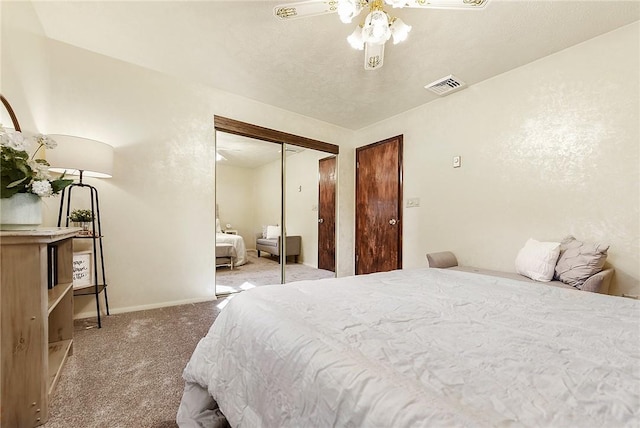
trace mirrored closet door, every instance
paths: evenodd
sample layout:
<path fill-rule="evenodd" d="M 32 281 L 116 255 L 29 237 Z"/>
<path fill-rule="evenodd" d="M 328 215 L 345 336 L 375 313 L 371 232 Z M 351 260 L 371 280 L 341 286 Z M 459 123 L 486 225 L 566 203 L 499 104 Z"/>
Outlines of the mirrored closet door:
<path fill-rule="evenodd" d="M 305 279 L 316 279 L 334 276 L 336 239 L 335 234 L 335 193 L 337 146 L 216 116 L 215 120 L 216 134 L 216 295 L 225 295 L 264 285 L 285 283 Z"/>
<path fill-rule="evenodd" d="M 216 295 L 228 294 L 256 286 L 281 282 L 281 271 L 277 256 L 273 257 L 269 252 L 259 250 L 263 246 L 267 246 L 273 241 L 264 239 L 280 236 L 278 226 L 281 222 L 281 145 L 227 133 L 216 131 Z"/>
<path fill-rule="evenodd" d="M 327 179 L 327 164 L 330 168 L 332 163 L 327 163 L 325 159 L 332 159 L 335 166 L 336 156 L 328 157 L 326 152 L 289 145 L 285 145 L 287 153 L 285 162 L 286 168 L 285 197 L 285 220 L 287 236 L 287 248 L 288 260 L 286 272 L 286 282 L 335 277 L 335 169 L 331 175 L 333 183 Z"/>

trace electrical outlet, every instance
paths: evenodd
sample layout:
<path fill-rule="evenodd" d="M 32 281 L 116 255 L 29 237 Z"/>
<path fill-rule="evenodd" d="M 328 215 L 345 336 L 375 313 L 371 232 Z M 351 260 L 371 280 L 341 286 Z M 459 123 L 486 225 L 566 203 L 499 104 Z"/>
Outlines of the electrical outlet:
<path fill-rule="evenodd" d="M 408 198 L 406 203 L 406 207 L 408 208 L 419 207 L 420 205 L 420 199 L 418 198 Z"/>

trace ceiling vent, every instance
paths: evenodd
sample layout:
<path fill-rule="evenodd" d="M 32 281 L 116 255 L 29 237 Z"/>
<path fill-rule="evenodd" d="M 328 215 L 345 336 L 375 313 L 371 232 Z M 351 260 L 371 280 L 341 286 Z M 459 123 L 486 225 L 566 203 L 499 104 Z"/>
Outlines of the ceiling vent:
<path fill-rule="evenodd" d="M 444 96 L 456 91 L 457 91 L 466 87 L 466 83 L 462 81 L 453 75 L 450 75 L 443 78 L 437 80 L 425 86 L 425 88 L 435 93 L 440 96 Z"/>

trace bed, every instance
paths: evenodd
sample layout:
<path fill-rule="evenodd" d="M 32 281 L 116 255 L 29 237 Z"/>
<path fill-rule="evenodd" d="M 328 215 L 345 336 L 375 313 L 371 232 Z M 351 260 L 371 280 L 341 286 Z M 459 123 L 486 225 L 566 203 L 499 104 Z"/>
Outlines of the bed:
<path fill-rule="evenodd" d="M 218 247 L 226 248 L 226 245 L 231 244 L 233 247 L 235 255 L 232 263 L 233 267 L 239 266 L 245 264 L 247 261 L 247 255 L 245 243 L 242 236 L 233 234 L 220 233 L 216 233 L 216 258 L 218 255 L 223 253 Z"/>
<path fill-rule="evenodd" d="M 592 293 L 576 293 L 571 290 L 457 271 L 434 269 L 413 269 L 351 277 L 260 287 L 245 292 L 231 299 L 195 350 L 184 371 L 185 389 L 176 420 L 181 427 L 218 425 L 222 412 L 232 427 L 409 427 L 502 426 L 607 427 L 638 426 L 640 415 L 640 301 Z"/>

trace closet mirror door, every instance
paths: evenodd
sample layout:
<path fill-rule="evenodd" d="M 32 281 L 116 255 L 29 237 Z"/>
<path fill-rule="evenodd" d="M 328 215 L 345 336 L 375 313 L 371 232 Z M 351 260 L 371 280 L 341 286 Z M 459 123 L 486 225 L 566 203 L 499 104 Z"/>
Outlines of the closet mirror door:
<path fill-rule="evenodd" d="M 216 295 L 225 295 L 262 285 L 279 284 L 282 280 L 277 247 L 280 233 L 282 188 L 281 173 L 281 145 L 269 142 L 223 132 L 216 132 Z"/>
<path fill-rule="evenodd" d="M 285 282 L 335 277 L 335 167 L 332 173 L 327 174 L 327 163 L 323 160 L 329 155 L 325 152 L 288 144 L 284 146 L 287 154 L 285 162 L 286 167 L 285 184 L 285 219 L 287 239 L 286 244 L 287 261 L 285 273 Z M 330 156 L 334 161 L 330 168 L 335 165 L 335 156 Z M 333 178 L 333 187 L 330 183 Z"/>
<path fill-rule="evenodd" d="M 218 229 L 216 235 L 216 295 L 224 295 L 263 285 L 276 284 L 306 279 L 317 279 L 335 276 L 335 250 L 336 246 L 335 223 L 336 204 L 335 189 L 338 146 L 328 143 L 253 125 L 216 115 L 214 119 L 216 131 L 216 216 Z M 327 174 L 322 164 L 328 158 L 332 158 L 333 170 Z M 330 215 L 318 216 L 323 207 L 325 214 L 329 209 Z"/>

